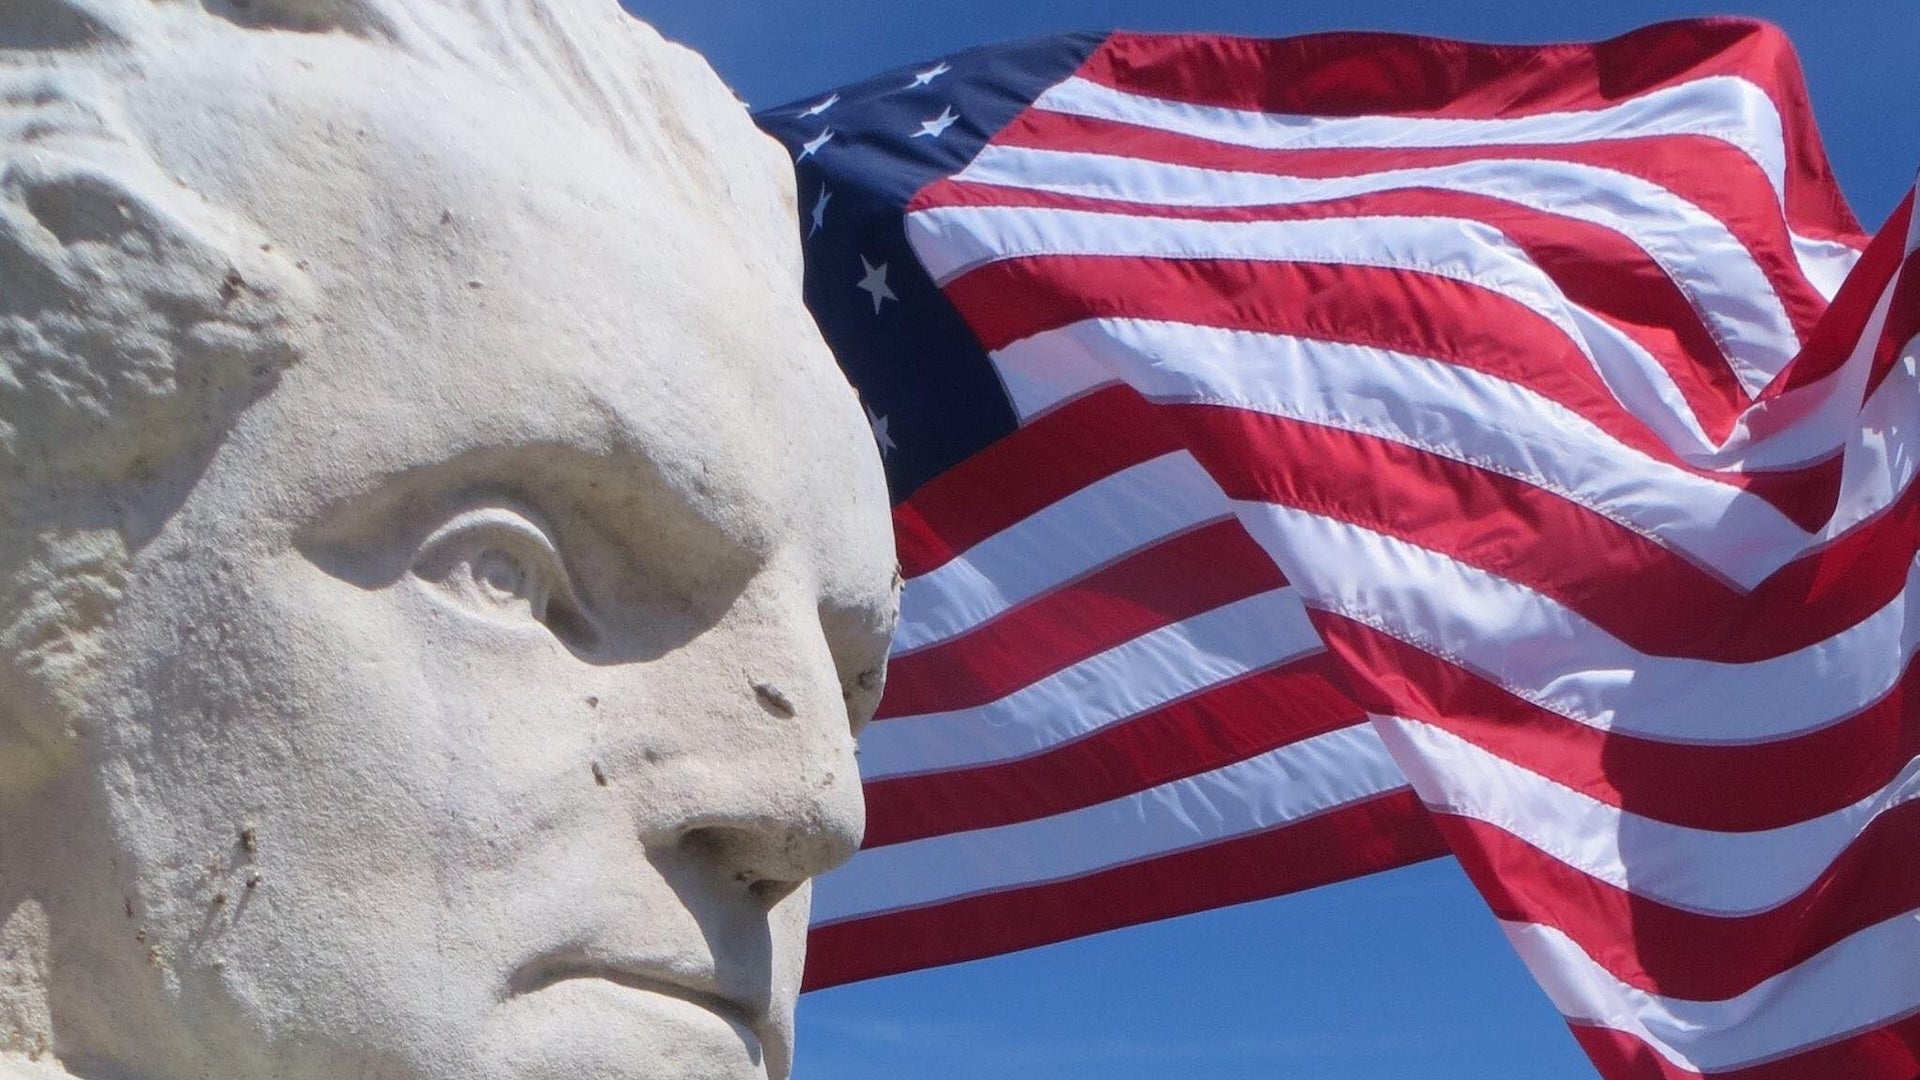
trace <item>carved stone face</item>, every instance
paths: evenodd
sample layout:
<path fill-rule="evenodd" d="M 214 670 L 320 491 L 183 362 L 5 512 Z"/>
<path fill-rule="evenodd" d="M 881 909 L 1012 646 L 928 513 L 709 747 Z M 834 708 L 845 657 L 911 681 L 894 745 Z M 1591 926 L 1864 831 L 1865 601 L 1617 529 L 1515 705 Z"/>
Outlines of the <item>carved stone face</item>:
<path fill-rule="evenodd" d="M 48 885 L 57 1052 L 71 1070 L 148 1078 L 780 1077 L 787 1072 L 811 877 L 851 854 L 863 824 L 850 728 L 870 712 L 890 627 L 893 556 L 880 471 L 855 401 L 824 351 L 770 236 L 718 191 L 709 206 L 673 205 L 600 136 L 507 99 L 287 74 L 269 88 L 185 56 L 177 83 L 158 72 L 151 101 L 203 118 L 158 151 L 189 187 L 236 200 L 312 276 L 322 308 L 300 361 L 235 427 L 158 536 L 134 556 L 74 766 L 40 794 L 71 811 L 59 880 Z M 741 165 L 742 185 L 770 184 L 783 162 L 773 150 Z"/>

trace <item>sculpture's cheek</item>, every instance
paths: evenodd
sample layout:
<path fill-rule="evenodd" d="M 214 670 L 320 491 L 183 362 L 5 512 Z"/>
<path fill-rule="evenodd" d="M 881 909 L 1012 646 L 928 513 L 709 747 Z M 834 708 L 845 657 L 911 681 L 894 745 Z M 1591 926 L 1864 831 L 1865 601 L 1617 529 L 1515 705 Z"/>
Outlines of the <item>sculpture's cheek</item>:
<path fill-rule="evenodd" d="M 125 869 L 142 960 L 186 1022 L 169 1035 L 218 1033 L 199 1051 L 227 1075 L 246 1075 L 272 1061 L 290 1077 L 340 1076 L 340 1062 L 419 1078 L 575 1074 L 540 1071 L 562 1059 L 601 1076 L 626 1052 L 654 1062 L 685 1059 L 689 1076 L 757 1076 L 768 1061 L 785 1069 L 805 925 L 805 894 L 786 887 L 844 856 L 859 833 L 857 789 L 835 671 L 808 598 L 777 573 L 751 588 L 732 612 L 682 650 L 652 660 L 605 664 L 577 654 L 539 622 L 470 616 L 412 577 L 373 589 L 347 583 L 286 550 L 254 561 L 214 549 L 182 547 L 139 566 L 118 641 L 140 716 L 111 730 L 116 863 Z M 592 987 L 524 994 L 518 981 L 554 956 L 696 986 L 754 1025 L 751 1031 L 639 993 Z M 755 684 L 777 685 L 783 711 L 767 706 Z"/>
<path fill-rule="evenodd" d="M 249 1075 L 271 1062 L 291 1076 L 326 1076 L 350 1061 L 376 1075 L 407 1058 L 406 1076 L 458 1076 L 493 997 L 486 955 L 443 945 L 468 938 L 459 890 L 470 866 L 491 854 L 487 819 L 472 793 L 501 787 L 470 765 L 482 704 L 446 694 L 451 681 L 433 677 L 434 626 L 397 594 L 361 591 L 283 563 L 257 565 L 212 554 L 190 556 L 204 573 L 157 574 L 131 589 L 119 639 L 142 715 L 115 727 L 104 775 L 122 780 L 110 794 L 116 864 L 122 867 L 144 968 L 163 989 L 177 1023 L 164 1037 L 201 1041 L 190 1056 L 209 1059 L 222 1075 Z"/>

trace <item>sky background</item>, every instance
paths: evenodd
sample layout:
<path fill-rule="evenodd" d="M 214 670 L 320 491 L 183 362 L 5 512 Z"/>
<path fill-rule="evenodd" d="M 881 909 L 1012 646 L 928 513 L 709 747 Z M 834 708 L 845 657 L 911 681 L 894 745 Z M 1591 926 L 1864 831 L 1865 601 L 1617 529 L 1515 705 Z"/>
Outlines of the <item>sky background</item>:
<path fill-rule="evenodd" d="M 802 998 L 796 1080 L 1590 1080 L 1595 1075 L 1456 867 L 1444 860 L 1285 898 L 1103 935 L 1001 958 L 843 987 Z M 1920 0 L 1785 0 L 1717 5 L 1631 0 L 1580 3 L 1497 0 L 1349 0 L 1340 4 L 1239 0 L 622 0 L 668 36 L 695 46 L 755 108 L 779 104 L 892 68 L 992 41 L 1084 29 L 1209 31 L 1275 36 L 1339 29 L 1380 29 L 1509 42 L 1598 39 L 1665 19 L 1707 14 L 1757 15 L 1785 27 L 1799 49 L 1829 154 L 1858 216 L 1873 229 L 1902 197 L 1920 161 L 1920 79 L 1915 79 L 1911 52 L 1920 33 Z"/>

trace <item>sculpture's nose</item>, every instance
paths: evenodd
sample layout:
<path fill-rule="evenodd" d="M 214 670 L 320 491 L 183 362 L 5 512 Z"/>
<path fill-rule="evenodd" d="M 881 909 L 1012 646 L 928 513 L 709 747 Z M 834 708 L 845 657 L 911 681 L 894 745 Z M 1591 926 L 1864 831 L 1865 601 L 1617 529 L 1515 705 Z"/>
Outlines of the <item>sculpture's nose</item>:
<path fill-rule="evenodd" d="M 673 795 L 642 827 L 651 850 L 670 849 L 734 883 L 770 907 L 808 879 L 842 864 L 857 851 L 866 821 L 852 734 L 832 648 L 807 590 L 781 587 L 777 580 L 762 580 L 736 603 L 734 611 L 696 644 L 700 662 L 683 675 L 701 688 L 695 708 L 705 714 L 681 733 L 698 739 L 663 768 Z"/>
<path fill-rule="evenodd" d="M 864 804 L 844 722 L 839 740 L 811 736 L 780 741 L 784 749 L 767 745 L 759 752 L 727 762 L 725 777 L 708 774 L 703 808 L 651 840 L 650 847 L 668 846 L 742 888 L 769 908 L 804 882 L 846 862 L 857 850 L 864 831 Z"/>

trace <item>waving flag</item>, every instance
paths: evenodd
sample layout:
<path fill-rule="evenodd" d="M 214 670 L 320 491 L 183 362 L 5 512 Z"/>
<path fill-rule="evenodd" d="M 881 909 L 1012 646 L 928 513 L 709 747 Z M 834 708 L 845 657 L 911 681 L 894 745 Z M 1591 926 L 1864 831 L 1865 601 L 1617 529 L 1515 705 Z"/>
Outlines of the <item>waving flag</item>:
<path fill-rule="evenodd" d="M 867 849 L 817 888 L 811 986 L 945 963 L 1336 880 L 1451 851 L 1495 910 L 1518 952 L 1609 1079 L 1910 1080 L 1920 1071 L 1920 730 L 1907 697 L 1920 616 L 1910 585 L 1920 544 L 1920 287 L 1911 199 L 1869 246 L 1832 182 L 1788 44 L 1762 24 L 1714 19 L 1660 26 L 1595 46 L 1503 47 L 1360 33 L 1275 41 L 1121 34 L 1062 38 L 967 53 L 762 115 L 799 161 L 810 304 L 865 401 L 892 481 L 906 586 L 889 690 L 861 757 L 872 819 Z"/>

